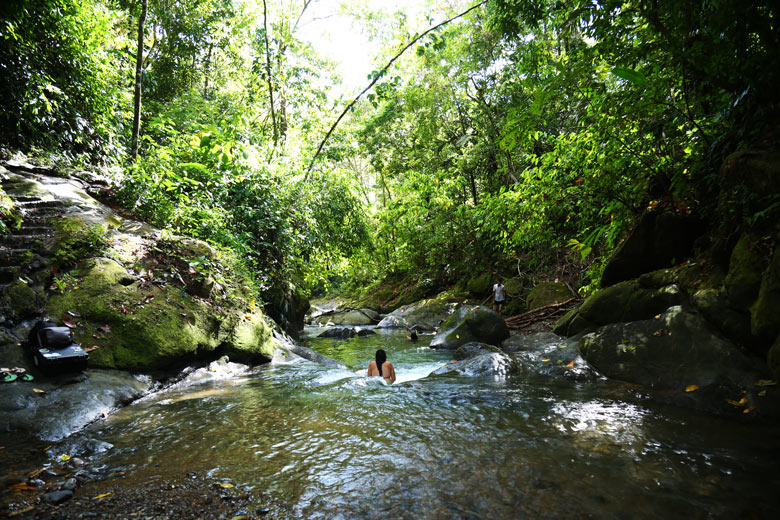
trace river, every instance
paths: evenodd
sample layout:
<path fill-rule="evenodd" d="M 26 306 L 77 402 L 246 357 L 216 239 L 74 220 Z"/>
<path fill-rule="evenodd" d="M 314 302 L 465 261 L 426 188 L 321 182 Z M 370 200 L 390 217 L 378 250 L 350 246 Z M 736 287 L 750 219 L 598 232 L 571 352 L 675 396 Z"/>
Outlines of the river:
<path fill-rule="evenodd" d="M 307 329 L 304 342 L 310 347 L 344 363 L 355 370 L 328 369 L 306 360 L 276 362 L 229 377 L 209 377 L 197 383 L 183 384 L 141 400 L 76 435 L 112 444 L 114 448 L 92 456 L 90 464 L 99 468 L 106 479 L 129 486 L 152 479 L 198 471 L 216 480 L 224 479 L 254 495 L 272 496 L 278 501 L 270 516 L 283 518 L 775 518 L 780 505 L 780 437 L 777 426 L 749 424 L 658 404 L 638 389 L 581 372 L 570 377 L 530 369 L 506 379 L 457 375 L 429 376 L 430 372 L 451 360 L 451 353 L 426 348 L 430 335 L 413 344 L 400 331 L 378 331 L 377 335 L 343 340 L 317 339 L 318 329 Z M 365 368 L 381 346 L 395 366 L 399 382 L 391 386 L 365 376 Z M 557 345 L 545 345 L 525 354 L 527 359 L 546 357 Z"/>

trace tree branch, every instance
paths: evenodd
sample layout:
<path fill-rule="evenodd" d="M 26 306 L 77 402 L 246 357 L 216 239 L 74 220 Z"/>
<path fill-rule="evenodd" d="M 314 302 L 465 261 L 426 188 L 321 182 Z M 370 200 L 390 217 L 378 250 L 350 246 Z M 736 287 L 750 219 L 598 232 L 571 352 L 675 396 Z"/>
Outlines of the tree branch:
<path fill-rule="evenodd" d="M 367 86 L 350 102 L 330 128 L 324 138 L 320 143 L 307 169 L 304 180 L 306 180 L 316 160 L 330 136 L 343 118 L 352 108 L 363 95 L 371 89 L 397 59 L 407 50 L 428 34 L 445 25 L 453 21 L 466 15 L 472 11 L 486 4 L 488 0 L 483 0 L 465 11 L 446 20 L 430 28 L 416 37 L 411 41 L 389 61 Z"/>

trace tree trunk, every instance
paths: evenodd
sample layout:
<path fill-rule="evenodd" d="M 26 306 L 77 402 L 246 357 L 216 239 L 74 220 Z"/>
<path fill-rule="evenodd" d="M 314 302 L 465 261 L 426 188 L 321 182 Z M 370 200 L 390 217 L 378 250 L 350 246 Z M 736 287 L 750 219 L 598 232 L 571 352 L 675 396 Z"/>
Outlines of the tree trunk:
<path fill-rule="evenodd" d="M 135 79 L 134 94 L 134 104 L 133 121 L 131 145 L 131 162 L 136 160 L 138 152 L 138 144 L 140 129 L 142 83 L 143 59 L 144 26 L 147 13 L 148 0 L 141 0 L 142 9 L 139 17 L 138 26 Z"/>

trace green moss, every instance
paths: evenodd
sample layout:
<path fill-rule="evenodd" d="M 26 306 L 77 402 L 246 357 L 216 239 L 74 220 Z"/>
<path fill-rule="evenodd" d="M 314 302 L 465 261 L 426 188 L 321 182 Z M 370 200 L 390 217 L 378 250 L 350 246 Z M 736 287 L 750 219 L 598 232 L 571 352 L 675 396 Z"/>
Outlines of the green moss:
<path fill-rule="evenodd" d="M 528 296 L 527 303 L 528 310 L 533 310 L 551 304 L 568 300 L 574 296 L 569 288 L 563 284 L 551 282 L 542 282 L 533 289 Z"/>
<path fill-rule="evenodd" d="M 467 283 L 467 290 L 471 296 L 479 298 L 484 298 L 489 295 L 495 282 L 494 276 L 489 273 L 485 273 L 471 278 Z"/>
<path fill-rule="evenodd" d="M 776 251 L 772 263 L 766 270 L 762 277 L 758 296 L 754 304 L 750 307 L 751 323 L 751 331 L 753 335 L 767 343 L 773 340 L 780 332 L 780 251 Z"/>
<path fill-rule="evenodd" d="M 53 295 L 47 306 L 48 314 L 57 317 L 70 312 L 78 313 L 78 321 L 81 325 L 74 330 L 75 339 L 85 346 L 96 345 L 100 348 L 91 354 L 90 361 L 91 366 L 141 371 L 166 368 L 201 352 L 215 349 L 221 341 L 209 316 L 209 309 L 202 303 L 171 287 L 167 290 L 151 284 L 142 289 L 137 283 L 126 286 L 118 282 L 127 278 L 127 272 L 113 260 L 97 259 L 90 266 L 80 269 L 63 294 Z"/>
<path fill-rule="evenodd" d="M 25 282 L 18 280 L 6 286 L 2 289 L 2 297 L 0 300 L 1 312 L 9 314 L 18 319 L 28 317 L 37 313 L 44 303 L 43 297 Z"/>
<path fill-rule="evenodd" d="M 729 269 L 724 281 L 724 285 L 730 302 L 736 309 L 747 310 L 757 297 L 761 283 L 762 275 L 767 264 L 755 249 L 753 242 L 747 234 L 743 234 L 735 246 L 730 257 Z"/>
<path fill-rule="evenodd" d="M 271 359 L 275 348 L 271 329 L 267 324 L 262 313 L 256 311 L 240 318 L 233 335 L 233 340 L 224 351 L 233 362 L 255 362 L 260 358 Z"/>
<path fill-rule="evenodd" d="M 775 380 L 780 380 L 780 336 L 779 334 L 770 348 L 767 357 L 767 361 L 769 368 L 772 373 Z"/>

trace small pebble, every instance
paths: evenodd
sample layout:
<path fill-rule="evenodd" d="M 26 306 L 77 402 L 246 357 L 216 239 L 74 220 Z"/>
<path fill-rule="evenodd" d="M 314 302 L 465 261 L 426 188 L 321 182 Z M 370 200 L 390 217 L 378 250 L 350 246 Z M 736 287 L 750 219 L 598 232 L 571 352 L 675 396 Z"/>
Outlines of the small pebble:
<path fill-rule="evenodd" d="M 46 483 L 46 482 L 40 479 L 35 479 L 28 481 L 28 484 L 37 488 L 43 487 Z"/>
<path fill-rule="evenodd" d="M 63 490 L 61 491 L 56 491 L 44 494 L 43 496 L 43 500 L 50 503 L 58 504 L 70 499 L 73 495 L 73 491 L 67 490 Z"/>
<path fill-rule="evenodd" d="M 74 457 L 69 460 L 71 466 L 76 468 L 85 466 L 85 462 L 82 458 Z"/>
<path fill-rule="evenodd" d="M 62 486 L 63 491 L 64 490 L 68 490 L 72 491 L 76 489 L 78 486 L 77 479 L 75 478 L 68 478 Z"/>

